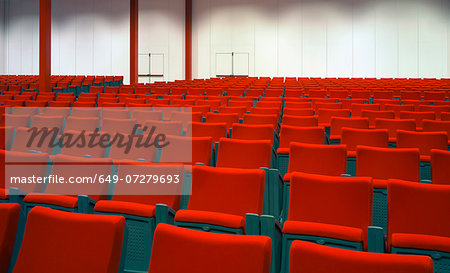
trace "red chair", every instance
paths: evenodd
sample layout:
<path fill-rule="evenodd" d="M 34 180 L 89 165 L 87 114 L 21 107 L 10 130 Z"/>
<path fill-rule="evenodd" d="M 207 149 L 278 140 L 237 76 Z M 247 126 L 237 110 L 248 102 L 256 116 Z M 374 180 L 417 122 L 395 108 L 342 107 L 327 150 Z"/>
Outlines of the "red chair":
<path fill-rule="evenodd" d="M 227 135 L 227 128 L 226 123 L 209 123 L 193 122 L 189 124 L 188 125 L 187 132 L 187 136 L 198 137 L 204 137 L 208 136 L 212 137 L 214 143 L 219 141 L 221 137 L 222 138 L 225 138 Z"/>
<path fill-rule="evenodd" d="M 356 154 L 357 146 L 360 145 L 384 148 L 388 148 L 389 143 L 389 139 L 388 130 L 382 129 L 365 129 L 343 128 L 341 132 L 341 144 L 347 145 L 347 173 L 353 176 L 357 175 L 356 174 Z"/>
<path fill-rule="evenodd" d="M 369 119 L 367 118 L 347 118 L 333 117 L 331 120 L 330 134 L 329 139 L 331 144 L 339 144 L 341 139 L 341 132 L 343 128 L 369 129 Z"/>
<path fill-rule="evenodd" d="M 378 129 L 384 129 L 388 130 L 389 134 L 389 142 L 395 144 L 396 144 L 397 140 L 397 130 L 401 130 L 414 131 L 416 130 L 416 123 L 414 119 L 405 120 L 401 120 L 395 119 L 396 120 L 388 119 L 376 119 L 375 124 L 375 128 Z"/>
<path fill-rule="evenodd" d="M 433 273 L 433 261 L 428 257 L 416 255 L 402 255 L 386 254 L 354 251 L 319 245 L 303 241 L 294 241 L 291 246 L 290 257 L 289 272 L 294 273 L 328 273 L 332 267 L 332 272 L 337 273 L 361 272 L 370 273 Z"/>
<path fill-rule="evenodd" d="M 213 113 L 209 112 L 211 113 L 207 113 L 206 119 L 206 123 L 225 123 L 228 129 L 231 128 L 233 123 L 238 123 L 239 119 L 239 115 L 235 113 Z"/>
<path fill-rule="evenodd" d="M 269 273 L 271 265 L 271 243 L 269 238 L 262 236 L 245 236 L 208 233 L 175 227 L 169 225 L 161 224 L 156 229 L 150 264 L 149 273 L 173 272 L 200 273 L 214 272 L 218 273 L 235 272 L 258 273 Z M 177 263 L 170 262 L 169 257 L 177 257 Z M 251 262 L 249 262 L 248 256 L 251 252 Z M 421 272 L 411 272 L 414 273 L 423 273 Z"/>
<path fill-rule="evenodd" d="M 448 137 L 447 132 L 415 132 L 403 131 L 399 130 L 397 134 L 397 148 L 418 148 L 420 152 L 421 170 L 421 179 L 430 180 L 431 178 L 430 159 L 431 151 L 432 149 L 447 150 L 448 148 Z"/>
<path fill-rule="evenodd" d="M 268 140 L 244 140 L 221 138 L 219 142 L 216 167 L 249 169 L 257 169 L 262 167 L 267 168 L 271 168 L 272 148 L 272 141 Z"/>
<path fill-rule="evenodd" d="M 376 119 L 394 119 L 395 117 L 395 112 L 393 111 L 377 111 L 367 110 L 363 110 L 361 113 L 361 117 L 364 117 L 369 119 L 369 127 L 373 129 L 374 127 L 375 129 L 375 123 Z"/>
<path fill-rule="evenodd" d="M 286 115 L 286 113 L 283 117 L 282 121 L 282 125 L 294 126 L 299 127 L 317 127 L 318 125 L 318 118 L 313 116 L 300 116 Z"/>
<path fill-rule="evenodd" d="M 319 125 L 322 126 L 326 127 L 330 127 L 331 123 L 331 119 L 334 117 L 344 117 L 349 118 L 351 114 L 350 110 L 344 109 L 319 109 L 317 114 L 318 120 Z"/>
<path fill-rule="evenodd" d="M 217 168 L 202 166 L 193 166 L 192 185 L 192 190 L 186 210 L 179 210 L 174 217 L 175 225 L 188 228 L 201 229 L 207 231 L 218 233 L 258 235 L 257 230 L 259 226 L 259 217 L 254 217 L 254 214 L 261 215 L 263 211 L 265 185 L 265 174 L 264 170 L 258 169 L 241 169 Z"/>
<path fill-rule="evenodd" d="M 48 208 L 36 207 L 31 210 L 28 215 L 22 246 L 13 272 L 17 273 L 34 272 L 46 272 L 50 273 L 65 272 L 106 272 L 110 273 L 118 272 L 124 234 L 125 221 L 123 217 L 115 216 L 91 215 L 59 211 Z M 76 246 L 90 245 L 91 247 L 81 249 Z M 48 253 L 52 253 L 52 259 L 48 258 Z M 72 236 L 67 236 L 68 232 Z"/>
<path fill-rule="evenodd" d="M 302 109 L 290 108 L 286 108 L 283 110 L 283 114 L 285 115 L 298 116 L 314 116 L 314 112 L 315 113 L 313 109 Z"/>
<path fill-rule="evenodd" d="M 256 125 L 271 125 L 275 131 L 276 129 L 277 131 L 279 116 L 277 115 L 266 115 L 248 114 L 244 114 L 243 119 L 243 124 Z"/>
<path fill-rule="evenodd" d="M 380 110 L 380 105 L 378 104 L 352 104 L 351 111 L 351 113 L 352 117 L 361 116 L 363 110 L 367 110 L 378 111 Z"/>
<path fill-rule="evenodd" d="M 415 106 L 413 105 L 396 105 L 386 104 L 388 105 L 384 105 L 384 107 L 381 107 L 386 111 L 394 111 L 395 115 L 395 118 L 400 118 L 400 112 L 403 111 L 415 111 Z"/>
<path fill-rule="evenodd" d="M 415 182 L 420 182 L 420 155 L 418 149 L 411 148 L 409 149 L 401 149 L 383 148 L 362 146 L 358 146 L 356 158 L 356 176 L 363 177 L 372 177 L 374 190 L 374 206 L 373 225 L 380 227 L 386 230 L 387 209 L 386 189 L 388 184 L 387 180 L 392 178 Z"/>
<path fill-rule="evenodd" d="M 10 204 L 6 203 L 0 203 L 0 260 L 0 272 L 8 272 L 8 268 L 10 264 L 10 261 L 13 251 L 20 214 L 20 205 L 13 203 Z"/>
<path fill-rule="evenodd" d="M 441 120 L 444 121 L 450 121 L 450 112 L 445 112 L 441 113 Z"/>
<path fill-rule="evenodd" d="M 447 132 L 447 135 L 450 135 L 450 121 L 438 121 L 428 120 L 424 120 L 423 123 L 423 132 Z M 449 139 L 448 145 L 450 146 L 450 141 Z"/>
<path fill-rule="evenodd" d="M 437 115 L 433 112 L 413 112 L 403 111 L 401 112 L 400 113 L 400 119 L 412 119 L 416 120 L 416 129 L 417 131 L 421 131 L 423 127 L 423 120 L 427 119 L 428 120 L 435 120 L 436 116 Z"/>
<path fill-rule="evenodd" d="M 265 125 L 254 125 L 244 124 L 234 123 L 232 129 L 232 139 L 251 140 L 269 140 L 272 144 L 276 137 L 274 129 L 271 124 Z"/>
<path fill-rule="evenodd" d="M 295 240 L 318 242 L 321 244 L 355 250 L 367 250 L 368 246 L 367 238 L 368 228 L 372 223 L 372 183 L 370 178 L 341 177 L 339 176 L 333 177 L 295 172 L 292 176 L 291 180 L 288 216 L 282 227 L 282 272 L 288 272 L 286 267 L 290 263 L 289 259 L 290 245 Z M 350 207 L 353 213 L 347 213 Z"/>
<path fill-rule="evenodd" d="M 450 161 L 450 151 L 436 150 L 432 150 L 431 153 L 431 179 L 433 184 L 437 184 L 450 185 L 450 171 L 449 167 Z"/>
<path fill-rule="evenodd" d="M 450 186 L 446 185 L 434 185 L 419 183 L 412 183 L 404 181 L 390 180 L 388 184 L 388 225 L 387 242 L 388 250 L 394 254 L 413 254 L 430 256 L 433 260 L 435 268 L 435 272 L 445 272 L 449 261 L 450 245 L 450 217 L 446 216 L 450 210 Z"/>
<path fill-rule="evenodd" d="M 166 142 L 170 144 L 161 148 L 161 154 L 159 162 L 162 163 L 181 163 L 191 165 L 198 163 L 208 166 L 212 165 L 213 160 L 212 159 L 213 142 L 212 137 L 188 137 L 174 136 L 168 135 L 166 138 Z"/>

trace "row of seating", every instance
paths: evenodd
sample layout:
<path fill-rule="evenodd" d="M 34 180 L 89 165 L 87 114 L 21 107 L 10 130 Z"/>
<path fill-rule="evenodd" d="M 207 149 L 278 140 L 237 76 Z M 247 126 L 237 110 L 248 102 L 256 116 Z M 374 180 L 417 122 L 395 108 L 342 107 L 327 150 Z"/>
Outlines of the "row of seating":
<path fill-rule="evenodd" d="M 291 183 L 289 216 L 282 229 L 272 216 L 262 215 L 264 180 L 264 172 L 260 170 L 244 170 L 195 166 L 193 170 L 192 191 L 187 207 L 176 212 L 158 203 L 171 204 L 168 196 L 146 196 L 114 195 L 112 201 L 98 201 L 94 208 L 95 214 L 119 215 L 124 217 L 129 231 L 126 243 L 129 248 L 122 258 L 125 267 L 129 270 L 146 270 L 148 266 L 154 230 L 158 224 L 166 222 L 182 227 L 206 231 L 233 234 L 260 235 L 271 237 L 271 272 L 277 272 L 281 265 L 283 273 L 288 270 L 290 246 L 294 240 L 310 241 L 330 246 L 365 251 L 384 252 L 386 247 L 388 252 L 392 253 L 429 255 L 433 258 L 436 272 L 445 272 L 449 249 L 445 242 L 449 236 L 448 232 L 450 223 L 445 216 L 449 208 L 450 187 L 390 180 L 388 184 L 388 207 L 389 211 L 387 245 L 383 241 L 383 236 L 379 234 L 379 229 L 372 227 L 372 180 L 367 178 L 333 177 L 300 173 L 293 173 Z M 47 196 L 28 194 L 24 199 L 26 211 L 34 211 L 30 207 L 41 206 L 60 207 L 65 205 L 42 202 L 46 199 L 57 200 L 56 196 L 51 199 Z M 426 202 L 428 206 L 416 202 L 417 198 Z M 27 246 L 27 231 L 22 246 Z M 31 219 L 29 214 L 27 221 L 27 226 Z M 434 208 L 431 212 L 427 206 Z M 135 171 L 140 166 L 134 166 Z M 153 247 L 158 245 L 156 240 Z M 265 270 L 269 268 L 266 263 Z"/>
<path fill-rule="evenodd" d="M 30 190 L 22 192 L 12 188 L 5 192 L 3 201 L 20 203 L 25 216 L 35 206 L 45 206 L 74 212 L 119 215 L 125 217 L 127 235 L 126 250 L 122 249 L 122 263 L 127 272 L 148 271 L 154 230 L 165 223 L 191 229 L 213 232 L 253 235 L 258 237 L 269 236 L 271 240 L 267 248 L 271 248 L 270 267 L 266 264 L 262 270 L 274 272 L 293 270 L 289 265 L 290 245 L 297 240 L 309 241 L 334 247 L 354 249 L 365 255 L 367 251 L 409 254 L 413 253 L 432 257 L 435 272 L 445 272 L 449 261 L 447 241 L 449 224 L 444 215 L 449 208 L 449 186 L 443 185 L 420 183 L 420 155 L 424 143 L 428 152 L 434 148 L 432 162 L 439 162 L 441 167 L 432 166 L 433 174 L 439 170 L 443 184 L 447 184 L 449 175 L 445 171 L 450 156 L 447 150 L 448 137 L 442 147 L 429 146 L 428 141 L 416 141 L 429 133 L 415 132 L 416 139 L 404 147 L 397 142 L 396 149 L 389 148 L 388 130 L 370 129 L 370 117 L 343 118 L 331 114 L 329 124 L 319 124 L 317 116 L 305 117 L 316 123 L 308 126 L 289 124 L 289 120 L 297 122 L 304 117 L 292 111 L 305 111 L 302 107 L 285 106 L 289 103 L 304 103 L 300 97 L 293 100 L 266 97 L 256 98 L 258 105 L 248 103 L 248 98 L 231 98 L 226 108 L 222 105 L 227 98 L 209 96 L 204 102 L 219 101 L 222 113 L 204 113 L 186 115 L 206 118 L 206 122 L 188 122 L 184 134 L 190 130 L 193 138 L 184 136 L 171 137 L 171 144 L 178 138 L 193 149 L 185 161 L 176 156 L 171 162 L 177 163 L 182 183 L 174 187 L 130 186 L 125 183 L 118 183 L 109 190 L 104 184 L 100 191 L 92 192 L 87 188 L 47 185 L 46 192 L 63 195 L 39 195 Z M 41 153 L 30 153 L 26 150 L 19 155 L 27 157 L 12 162 L 9 167 L 20 166 L 20 162 L 31 162 L 28 172 L 40 165 L 28 158 L 43 156 L 47 166 L 50 161 L 54 164 L 41 172 L 45 175 L 58 172 L 63 176 L 74 175 L 92 177 L 95 173 L 144 174 L 159 167 L 166 171 L 168 167 L 143 162 L 134 156 L 125 162 L 117 158 L 86 158 L 86 153 L 80 153 L 75 156 L 62 153 L 51 156 Z M 234 82 L 249 86 L 264 86 L 271 90 L 288 88 L 282 79 L 265 79 L 213 79 L 209 81 L 195 81 L 197 85 L 220 84 Z M 306 110 L 314 113 L 322 110 L 338 110 L 319 107 L 322 99 L 312 101 Z M 116 119 L 117 128 L 123 117 L 130 124 L 132 109 L 114 109 L 129 114 Z M 365 134 L 382 135 L 383 140 L 377 144 L 363 138 Z M 305 80 L 303 90 L 314 90 L 319 79 Z M 232 101 L 245 104 L 243 114 L 234 113 L 233 105 L 228 105 Z M 160 150 L 172 148 L 167 154 L 173 156 L 181 153 L 178 145 L 170 145 Z M 96 128 L 102 129 L 102 116 L 96 108 L 97 116 L 88 118 L 96 121 Z M 353 137 L 353 152 L 345 148 L 348 131 Z M 353 160 L 356 177 L 346 177 L 346 167 L 351 165 Z M 73 162 L 97 167 L 64 169 Z M 74 106 L 67 114 L 59 116 L 66 122 L 73 117 Z M 208 145 L 195 146 L 199 137 L 208 138 Z M 280 163 L 284 163 L 287 174 L 279 175 Z M 158 196 L 159 190 L 172 190 L 169 195 Z M 46 111 L 39 111 L 30 115 L 32 120 Z M 72 196 L 75 192 L 88 195 L 92 198 Z M 196 162 L 217 167 L 191 166 Z M 17 173 L 29 176 L 22 168 L 17 167 Z M 395 129 L 398 137 L 409 134 Z M 364 122 L 364 128 L 357 128 L 356 122 Z M 309 134 L 317 143 L 308 143 Z M 139 195 L 130 194 L 129 189 L 135 189 Z M 153 86 L 171 85 L 166 83 L 158 83 Z M 284 148 L 288 156 L 280 156 Z M 180 189 L 182 194 L 170 195 Z M 416 224 L 420 219 L 426 219 L 422 224 Z M 152 115 L 149 110 L 142 118 Z M 153 256 L 157 244 L 155 236 Z M 16 243 L 16 254 L 21 244 Z M 97 101 L 103 95 L 95 94 Z M 405 121 L 400 119 L 386 119 L 392 121 Z M 19 223 L 19 232 L 25 226 Z M 327 141 L 337 145 L 324 145 Z M 7 150 L 5 154 L 18 154 Z M 184 100 L 195 98 L 187 95 Z M 172 100 L 164 97 L 159 101 Z"/>
<path fill-rule="evenodd" d="M 19 259 L 14 269 L 14 273 L 27 272 L 91 272 L 106 273 L 119 272 L 120 268 L 119 260 L 123 246 L 125 224 L 123 217 L 96 215 L 84 215 L 58 211 L 45 208 L 35 208 L 30 213 L 26 229 L 26 234 Z M 156 229 L 152 256 L 148 272 L 185 272 L 189 273 L 230 272 L 269 273 L 271 252 L 269 238 L 261 236 L 228 235 L 208 233 L 180 228 L 161 223 Z M 403 255 L 357 252 L 323 246 L 301 241 L 294 241 L 291 247 L 290 272 L 330 272 L 331 267 L 337 273 L 351 272 L 422 273 L 433 273 L 433 264 L 429 257 L 413 255 Z M 11 242 L 18 222 L 19 206 L 15 204 L 0 204 L 1 224 L 6 230 L 6 236 L 0 238 L 2 250 L 10 251 Z M 6 270 L 7 263 L 1 261 L 2 268 Z M 86 248 L 78 248 L 77 245 L 90 245 Z M 4 253 L 1 257 L 7 260 L 8 253 Z M 52 259 L 47 258 L 48 253 L 52 253 Z M 66 236 L 64 232 L 70 232 L 71 236 Z"/>

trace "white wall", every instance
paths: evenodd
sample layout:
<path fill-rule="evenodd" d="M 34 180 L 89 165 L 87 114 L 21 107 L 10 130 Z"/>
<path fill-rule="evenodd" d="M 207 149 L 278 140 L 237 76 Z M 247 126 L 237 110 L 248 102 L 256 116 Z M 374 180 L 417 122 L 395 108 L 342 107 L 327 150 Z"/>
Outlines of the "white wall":
<path fill-rule="evenodd" d="M 193 77 L 204 78 L 215 76 L 216 68 L 216 53 L 235 52 L 249 52 L 249 75 L 255 76 L 402 77 L 450 77 L 450 0 L 193 0 Z M 71 74 L 124 75 L 127 83 L 129 74 L 129 1 L 117 0 L 54 0 L 52 7 L 53 24 L 52 29 L 52 74 Z M 140 0 L 140 53 L 158 52 L 165 53 L 164 68 L 165 80 L 184 79 L 184 0 Z M 38 0 L 0 1 L 0 73 L 15 74 L 38 74 Z"/>
<path fill-rule="evenodd" d="M 129 82 L 129 62 L 130 58 L 129 37 L 129 1 L 119 0 L 53 0 L 52 5 L 52 74 L 91 75 L 125 75 L 125 82 Z M 165 74 L 167 80 L 183 79 L 184 75 L 184 0 L 172 0 L 168 1 L 156 0 L 140 0 L 140 51 L 160 51 L 166 54 Z M 0 25 L 0 49 L 4 43 L 7 50 L 0 50 L 6 54 L 6 69 L 0 73 L 15 74 L 38 74 L 39 50 L 39 24 L 38 20 L 39 0 L 26 0 L 4 1 L 0 0 L 1 4 L 6 3 L 6 33 L 2 34 L 1 21 Z M 0 52 L 0 69 L 2 61 Z M 1 39 L 6 40 L 3 44 Z"/>
<path fill-rule="evenodd" d="M 216 53 L 229 52 L 248 52 L 250 56 L 249 75 L 254 76 L 299 76 L 346 77 L 450 77 L 450 0 L 241 0 L 194 0 L 193 45 L 193 77 L 204 78 L 216 76 L 216 68 L 222 65 L 216 62 Z"/>
<path fill-rule="evenodd" d="M 5 30 L 5 19 L 6 21 L 5 12 L 5 1 L 0 1 L 0 74 L 4 74 L 5 72 Z"/>
<path fill-rule="evenodd" d="M 164 54 L 164 72 L 162 65 L 162 56 L 153 58 L 153 67 L 152 74 L 163 72 L 165 78 L 152 78 L 152 81 L 171 80 L 177 80 L 184 79 L 184 38 L 185 32 L 184 25 L 185 23 L 184 0 L 141 0 L 139 3 L 139 53 L 146 54 L 152 53 L 156 54 L 160 53 Z M 146 79 L 140 79 L 141 81 Z"/>

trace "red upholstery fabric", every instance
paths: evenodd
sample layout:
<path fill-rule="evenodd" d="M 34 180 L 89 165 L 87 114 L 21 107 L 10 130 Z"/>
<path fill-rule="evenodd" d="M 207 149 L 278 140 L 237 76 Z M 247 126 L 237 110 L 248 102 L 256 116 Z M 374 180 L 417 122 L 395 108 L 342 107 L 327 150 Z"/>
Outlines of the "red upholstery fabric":
<path fill-rule="evenodd" d="M 416 234 L 394 233 L 391 240 L 391 246 L 398 247 L 418 249 L 426 249 L 440 251 L 450 253 L 450 237 L 446 237 L 427 235 Z"/>
<path fill-rule="evenodd" d="M 37 203 L 60 206 L 67 208 L 77 208 L 78 206 L 78 198 L 75 196 L 58 195 L 48 194 L 29 194 L 24 197 L 24 202 L 27 203 Z"/>
<path fill-rule="evenodd" d="M 448 137 L 446 132 L 413 132 L 398 130 L 397 133 L 397 148 L 418 148 L 420 152 L 421 157 L 421 161 L 430 161 L 430 155 L 432 149 L 447 150 L 448 144 Z"/>
<path fill-rule="evenodd" d="M 292 143 L 320 144 L 324 144 L 325 138 L 325 131 L 323 127 L 301 127 L 282 125 L 280 133 L 280 145 L 277 151 L 278 154 L 288 154 L 290 145 Z"/>
<path fill-rule="evenodd" d="M 136 125 L 137 121 L 136 119 L 123 119 L 103 118 L 102 121 L 101 128 L 101 132 L 106 132 L 112 135 L 117 134 L 115 133 L 129 134 L 133 133 Z"/>
<path fill-rule="evenodd" d="M 423 120 L 435 120 L 436 116 L 437 115 L 433 112 L 417 112 L 404 111 L 400 112 L 400 119 L 414 119 L 416 122 L 416 128 L 420 131 L 423 126 Z"/>
<path fill-rule="evenodd" d="M 450 121 L 438 121 L 428 120 L 424 120 L 423 123 L 423 131 L 426 132 L 447 132 L 448 137 L 450 134 Z M 450 145 L 450 139 L 448 142 L 448 145 Z"/>
<path fill-rule="evenodd" d="M 405 104 L 401 105 L 396 105 L 388 104 L 383 106 L 384 110 L 390 111 L 394 111 L 395 115 L 395 118 L 400 118 L 400 112 L 403 111 L 414 111 L 415 109 L 414 105 L 409 105 Z M 420 93 L 419 91 L 419 95 L 420 97 Z"/>
<path fill-rule="evenodd" d="M 403 120 L 395 119 L 376 119 L 375 124 L 375 128 L 378 129 L 387 129 L 389 133 L 389 141 L 392 142 L 396 142 L 397 140 L 397 130 L 415 131 L 416 129 L 416 123 L 414 119 L 401 119 Z"/>
<path fill-rule="evenodd" d="M 231 106 L 219 106 L 218 112 L 221 113 L 227 113 L 236 114 L 241 118 L 247 110 L 247 108 L 246 107 L 236 106 L 237 107 Z"/>
<path fill-rule="evenodd" d="M 317 117 L 309 116 L 295 116 L 283 114 L 283 125 L 295 126 L 300 127 L 314 127 L 318 126 L 318 121 Z"/>
<path fill-rule="evenodd" d="M 367 110 L 378 111 L 380 110 L 380 105 L 378 104 L 362 104 L 354 103 L 356 104 L 352 104 L 351 108 L 352 112 L 352 117 L 361 116 L 363 110 Z"/>
<path fill-rule="evenodd" d="M 450 221 L 448 214 L 450 210 L 450 186 L 446 185 L 436 185 L 417 183 L 413 183 L 395 180 L 389 180 L 388 187 L 388 246 L 405 247 L 412 247 L 421 249 L 438 250 L 450 252 Z"/>
<path fill-rule="evenodd" d="M 371 177 L 375 179 L 379 179 L 386 180 L 392 178 L 400 179 L 417 182 L 420 180 L 420 158 L 418 149 L 402 149 L 398 148 L 396 149 L 361 146 L 357 146 L 357 161 L 356 176 Z"/>
<path fill-rule="evenodd" d="M 177 212 L 175 217 L 175 221 L 183 222 L 202 223 L 208 224 L 228 227 L 237 229 L 245 227 L 245 219 L 243 216 L 239 216 L 230 214 L 221 213 L 205 211 L 193 210 L 181 210 Z"/>
<path fill-rule="evenodd" d="M 271 249 L 271 242 L 270 238 L 263 236 L 254 236 L 232 235 L 208 233 L 176 227 L 164 224 L 160 224 L 156 229 L 153 245 L 149 273 L 171 273 L 175 272 L 196 273 L 208 273 L 212 272 L 219 273 L 239 272 L 254 273 L 270 273 Z M 173 261 L 173 257 L 176 257 L 176 262 Z"/>
<path fill-rule="evenodd" d="M 295 221 L 291 221 L 287 220 L 283 225 L 283 233 L 288 234 L 292 234 L 305 235 L 325 237 L 356 242 L 363 242 L 363 230 L 358 228 L 349 227 L 338 225 L 334 225 L 319 223 L 309 222 Z"/>
<path fill-rule="evenodd" d="M 145 204 L 141 204 L 132 202 L 116 201 L 110 201 L 102 200 L 97 202 L 95 206 L 94 210 L 98 212 L 103 212 L 116 213 L 132 215 L 144 217 L 151 218 L 155 216 L 155 206 Z"/>
<path fill-rule="evenodd" d="M 289 272 L 294 273 L 330 273 L 328 272 L 341 273 L 361 272 L 368 273 L 433 273 L 433 263 L 430 257 L 425 256 L 372 253 L 348 250 L 320 245 L 302 241 L 294 241 L 291 246 Z"/>
<path fill-rule="evenodd" d="M 433 184 L 439 184 L 450 185 L 450 151 L 435 150 L 431 150 L 431 160 L 432 176 L 432 180 Z"/>
<path fill-rule="evenodd" d="M 239 120 L 239 115 L 235 113 L 213 113 L 209 112 L 211 113 L 207 113 L 206 120 L 207 123 L 225 123 L 227 127 L 227 128 L 231 128 L 233 123 L 237 123 Z"/>
<path fill-rule="evenodd" d="M 240 216 L 244 216 L 247 213 L 252 213 L 261 214 L 263 206 L 265 172 L 259 169 L 252 170 L 221 168 L 215 168 L 203 166 L 193 166 L 192 194 L 189 199 L 188 210 L 197 210 L 231 214 Z"/>
<path fill-rule="evenodd" d="M 17 262 L 14 269 L 13 273 L 32 272 L 41 273 L 78 272 L 103 272 L 108 273 L 117 272 L 119 267 L 125 222 L 124 218 L 119 216 L 90 215 L 64 212 L 42 207 L 34 207 L 28 215 L 24 238 Z"/>
<path fill-rule="evenodd" d="M 346 173 L 347 156 L 346 147 L 345 145 L 323 145 L 311 144 L 291 143 L 290 148 L 290 152 L 288 172 L 284 178 L 287 182 L 290 173 L 295 172 L 303 172 L 307 173 L 337 176 Z"/>
<path fill-rule="evenodd" d="M 212 146 L 212 137 L 184 137 L 172 136 L 168 135 L 170 136 L 166 136 L 166 142 L 170 144 L 162 148 L 160 162 L 176 162 L 190 164 L 201 163 L 205 165 L 209 166 L 211 162 Z"/>
<path fill-rule="evenodd" d="M 317 113 L 319 125 L 328 127 L 329 126 L 330 126 L 332 116 L 333 117 L 350 117 L 351 113 L 349 110 L 345 109 L 319 109 Z"/>
<path fill-rule="evenodd" d="M 227 135 L 227 127 L 225 122 L 223 123 L 204 123 L 192 122 L 192 123 L 188 125 L 187 134 L 188 136 L 197 137 L 201 137 L 210 136 L 212 137 L 214 142 L 218 142 L 222 137 L 226 137 Z"/>
<path fill-rule="evenodd" d="M 29 115 L 20 115 L 8 114 L 4 114 L 4 123 L 5 127 L 24 127 L 29 128 L 31 119 L 31 116 Z"/>
<path fill-rule="evenodd" d="M 369 119 L 369 124 L 371 128 L 374 128 L 375 126 L 375 122 L 377 118 L 388 119 L 394 119 L 395 117 L 395 112 L 393 111 L 378 111 L 368 110 L 364 110 L 361 112 L 361 116 Z"/>
<path fill-rule="evenodd" d="M 84 130 L 88 132 L 94 132 L 96 128 L 99 128 L 99 120 L 98 118 L 94 118 L 74 117 L 71 116 L 66 119 L 65 127 L 65 131 L 80 131 Z"/>
<path fill-rule="evenodd" d="M 444 121 L 450 121 L 450 112 L 445 112 L 441 113 L 441 120 Z"/>
<path fill-rule="evenodd" d="M 20 205 L 11 203 L 4 203 L 0 205 L 0 272 L 7 272 L 14 245 L 19 218 L 20 212 Z"/>
<path fill-rule="evenodd" d="M 387 148 L 389 143 L 388 131 L 383 129 L 378 130 L 376 129 L 361 129 L 347 128 L 343 128 L 341 134 L 341 144 L 347 145 L 347 157 L 356 157 L 356 147 L 359 145 L 369 146 L 376 147 Z"/>
<path fill-rule="evenodd" d="M 270 167 L 272 147 L 272 142 L 268 140 L 242 140 L 221 138 L 219 144 L 218 157 L 216 166 L 219 167 L 233 168 L 254 169 L 262 167 Z"/>
<path fill-rule="evenodd" d="M 330 135 L 330 139 L 341 139 L 341 136 L 342 128 L 348 128 L 365 129 L 369 129 L 369 119 L 367 118 L 345 118 L 333 117 L 331 120 Z"/>
<path fill-rule="evenodd" d="M 265 115 L 257 114 L 244 114 L 243 119 L 243 124 L 255 124 L 253 125 L 260 124 L 267 124 L 272 125 L 272 126 L 275 130 L 277 127 L 279 116 L 277 115 Z"/>
<path fill-rule="evenodd" d="M 273 142 L 274 136 L 274 128 L 271 124 L 261 125 L 256 125 L 244 124 L 234 123 L 232 129 L 232 139 L 251 140 L 268 140 Z"/>
<path fill-rule="evenodd" d="M 46 127 L 50 129 L 55 127 L 58 128 L 59 132 L 62 132 L 62 130 L 64 122 L 64 117 L 60 116 L 44 116 L 36 115 L 32 117 L 32 121 L 31 126 L 39 128 Z"/>
<path fill-rule="evenodd" d="M 43 183 L 17 183 L 11 180 L 12 177 L 19 177 L 22 182 L 24 177 L 27 179 L 33 176 L 43 177 L 46 175 L 49 162 L 49 156 L 45 153 L 33 153 L 9 151 L 0 150 L 0 157 L 6 164 L 0 168 L 0 188 L 5 188 L 7 189 L 12 187 L 17 188 L 27 193 L 36 192 L 42 192 L 43 187 Z"/>
<path fill-rule="evenodd" d="M 313 116 L 315 112 L 314 111 L 313 109 L 304 109 L 290 108 L 286 107 L 283 111 L 283 117 L 284 115 L 299 116 Z"/>
<path fill-rule="evenodd" d="M 151 120 L 146 122 L 143 124 L 149 128 L 147 132 L 148 133 L 152 129 L 150 128 L 155 127 L 154 136 L 156 136 L 159 134 L 181 136 L 183 131 L 183 126 L 182 122 L 178 121 L 161 121 Z"/>
<path fill-rule="evenodd" d="M 59 154 L 51 157 L 53 164 L 51 175 L 63 177 L 68 180 L 71 177 L 86 177 L 93 178 L 95 177 L 111 175 L 112 169 L 112 160 L 104 158 L 86 158 Z M 96 200 L 106 199 L 109 183 L 90 183 L 86 184 L 68 183 L 61 184 L 57 183 L 49 183 L 46 189 L 46 193 L 54 194 L 73 195 L 87 194 L 92 198 Z"/>
<path fill-rule="evenodd" d="M 348 237 L 354 239 L 361 238 L 367 248 L 367 227 L 371 225 L 372 221 L 372 182 L 370 178 L 340 177 L 341 176 L 332 177 L 321 175 L 317 175 L 295 172 L 291 177 L 291 184 L 289 206 L 288 221 L 294 221 L 318 223 L 333 225 L 343 226 L 343 229 L 338 229 L 334 232 L 338 235 L 342 234 L 347 231 L 345 227 L 359 229 L 363 236 L 358 236 L 356 230 L 348 230 Z M 311 225 L 303 225 L 304 229 L 311 233 L 317 228 L 318 235 L 329 234 L 333 234 L 327 226 L 321 226 L 313 227 Z"/>
<path fill-rule="evenodd" d="M 48 154 L 51 154 L 53 149 L 51 146 L 53 138 L 53 133 L 51 133 L 52 128 L 49 128 L 49 135 L 43 141 L 41 145 L 39 145 L 41 139 L 42 133 L 37 137 L 35 137 L 33 142 L 29 143 L 32 138 L 31 137 L 34 133 L 27 128 L 23 127 L 16 127 L 15 130 L 15 134 L 11 149 L 12 151 L 28 153 L 30 151 L 37 151 Z M 56 138 L 57 136 L 55 131 Z"/>

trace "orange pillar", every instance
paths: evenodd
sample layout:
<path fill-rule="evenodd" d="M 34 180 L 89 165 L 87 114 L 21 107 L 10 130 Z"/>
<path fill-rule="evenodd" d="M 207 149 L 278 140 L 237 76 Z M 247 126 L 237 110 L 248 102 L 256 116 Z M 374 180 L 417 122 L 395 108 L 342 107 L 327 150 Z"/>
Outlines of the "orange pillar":
<path fill-rule="evenodd" d="M 138 13 L 139 15 L 138 8 L 138 0 L 130 0 L 130 84 L 138 83 Z"/>
<path fill-rule="evenodd" d="M 39 17 L 39 91 L 44 92 L 51 92 L 51 0 L 40 0 Z"/>
<path fill-rule="evenodd" d="M 185 3 L 185 57 L 185 80 L 191 80 L 192 78 L 192 0 L 186 0 Z"/>

